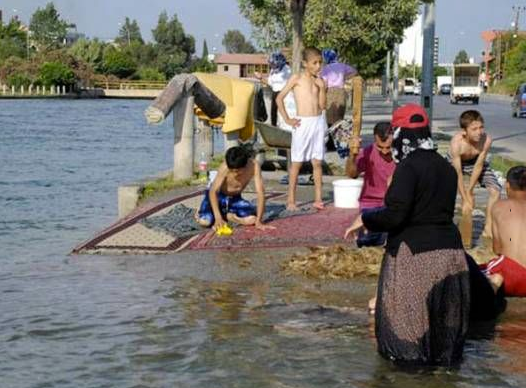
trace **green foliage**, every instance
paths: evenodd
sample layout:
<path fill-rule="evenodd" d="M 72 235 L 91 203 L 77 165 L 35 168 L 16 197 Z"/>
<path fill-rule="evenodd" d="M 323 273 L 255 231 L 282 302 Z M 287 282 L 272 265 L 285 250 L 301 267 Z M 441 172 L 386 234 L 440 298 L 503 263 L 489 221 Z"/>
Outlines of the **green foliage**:
<path fill-rule="evenodd" d="M 203 40 L 202 58 L 204 59 L 208 59 L 209 52 L 207 43 L 205 38 L 204 42 Z"/>
<path fill-rule="evenodd" d="M 125 21 L 119 31 L 119 35 L 115 40 L 115 42 L 122 46 L 129 45 L 133 42 L 137 42 L 141 44 L 145 44 L 144 43 L 137 20 L 130 21 L 129 17 L 125 17 Z"/>
<path fill-rule="evenodd" d="M 506 54 L 505 71 L 506 75 L 512 75 L 520 73 L 526 71 L 526 41 L 522 41 Z"/>
<path fill-rule="evenodd" d="M 38 80 L 41 85 L 48 87 L 52 85 L 59 86 L 65 85 L 66 86 L 70 86 L 74 85 L 76 81 L 74 73 L 68 66 L 62 63 L 58 62 L 44 62 L 40 68 Z"/>
<path fill-rule="evenodd" d="M 10 87 L 14 86 L 17 91 L 22 85 L 26 88 L 31 84 L 33 83 L 32 77 L 29 74 L 21 72 L 22 73 L 16 73 L 11 75 L 7 77 L 7 85 Z"/>
<path fill-rule="evenodd" d="M 217 68 L 216 64 L 212 62 L 208 61 L 209 60 L 204 58 L 201 58 L 194 60 L 191 64 L 189 68 L 190 72 L 200 72 L 211 73 L 216 72 Z"/>
<path fill-rule="evenodd" d="M 228 53 L 254 53 L 257 51 L 254 47 L 250 42 L 246 40 L 245 36 L 238 30 L 228 30 L 224 35 L 222 43 Z"/>
<path fill-rule="evenodd" d="M 454 64 L 458 64 L 469 63 L 469 57 L 466 51 L 464 50 L 460 50 L 457 54 L 454 60 Z"/>
<path fill-rule="evenodd" d="M 305 19 L 305 45 L 312 45 L 322 48 L 335 48 L 342 61 L 356 65 L 360 73 L 364 76 L 380 75 L 386 53 L 397 43 L 402 40 L 404 29 L 411 25 L 416 17 L 419 4 L 419 0 L 379 0 L 371 4 L 359 6 L 355 0 L 336 0 L 329 2 L 321 0 L 311 0 L 308 4 Z"/>
<path fill-rule="evenodd" d="M 438 76 L 444 76 L 449 75 L 448 67 L 434 66 L 433 70 L 435 81 Z"/>
<path fill-rule="evenodd" d="M 155 195 L 171 190 L 175 188 L 189 186 L 192 184 L 192 179 L 174 180 L 173 176 L 174 175 L 170 174 L 166 176 L 146 183 L 142 189 L 139 197 L 139 201 L 143 201 Z"/>
<path fill-rule="evenodd" d="M 490 164 L 491 168 L 497 171 L 500 171 L 505 177 L 508 172 L 509 169 L 515 166 L 524 164 L 519 161 L 513 159 L 498 155 L 494 155 L 491 160 Z"/>
<path fill-rule="evenodd" d="M 156 43 L 157 61 L 158 68 L 169 78 L 176 74 L 185 70 L 189 64 L 193 53 L 195 52 L 195 39 L 190 35 L 185 34 L 183 27 L 175 14 L 170 20 L 165 10 L 159 16 L 158 23 L 156 27 L 152 32 L 154 39 Z"/>
<path fill-rule="evenodd" d="M 27 32 L 21 29 L 21 24 L 18 20 L 12 19 L 8 24 L 4 25 L 0 24 L 0 63 L 12 56 L 21 57 L 25 57 L 27 54 Z"/>
<path fill-rule="evenodd" d="M 253 31 L 252 35 L 258 46 L 267 51 L 272 51 L 290 46 L 292 42 L 292 19 L 285 0 L 238 0 L 240 12 L 253 26 Z"/>
<path fill-rule="evenodd" d="M 323 48 L 336 48 L 342 61 L 356 65 L 362 75 L 367 76 L 380 74 L 387 51 L 403 39 L 403 31 L 414 22 L 420 4 L 420 0 L 376 0 L 372 1 L 346 0 L 309 0 L 304 18 L 304 44 Z M 292 39 L 292 28 L 291 13 L 286 0 L 238 0 L 240 11 L 251 23 L 254 29 L 254 36 L 259 46 L 269 50 L 289 46 Z"/>
<path fill-rule="evenodd" d="M 415 78 L 419 81 L 422 77 L 422 69 L 420 66 L 411 64 L 406 66 L 402 67 L 399 68 L 399 77 L 400 79 L 407 78 Z"/>
<path fill-rule="evenodd" d="M 165 75 L 158 70 L 158 69 L 150 67 L 140 67 L 136 74 L 137 75 L 139 79 L 143 80 L 154 81 L 165 81 L 166 79 Z"/>
<path fill-rule="evenodd" d="M 83 61 L 88 64 L 94 69 L 98 71 L 102 70 L 103 55 L 105 46 L 103 43 L 96 39 L 92 40 L 88 40 L 83 38 L 78 40 L 68 49 L 68 53 L 72 55 L 76 59 Z"/>
<path fill-rule="evenodd" d="M 490 92 L 500 94 L 510 94 L 514 93 L 519 85 L 526 82 L 526 71 L 515 74 L 509 74 L 501 81 L 497 84 L 491 87 Z"/>
<path fill-rule="evenodd" d="M 110 46 L 105 49 L 103 56 L 103 68 L 105 73 L 109 74 L 114 75 L 120 78 L 126 78 L 130 76 L 137 71 L 137 65 L 129 53 L 122 51 Z"/>
<path fill-rule="evenodd" d="M 61 19 L 59 14 L 55 8 L 52 2 L 46 5 L 44 9 L 38 8 L 32 16 L 30 22 L 30 29 L 32 33 L 32 37 L 37 44 L 38 47 L 44 50 L 47 50 L 51 48 L 61 46 L 67 32 L 67 28 L 69 27 L 69 23 Z"/>

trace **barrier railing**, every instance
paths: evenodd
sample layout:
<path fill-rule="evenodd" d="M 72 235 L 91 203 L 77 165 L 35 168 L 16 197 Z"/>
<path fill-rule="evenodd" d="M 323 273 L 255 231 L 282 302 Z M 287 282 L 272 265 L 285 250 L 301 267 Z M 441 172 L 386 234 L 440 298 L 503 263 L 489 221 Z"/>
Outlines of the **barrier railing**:
<path fill-rule="evenodd" d="M 163 90 L 169 82 L 165 81 L 97 81 L 92 84 L 95 88 L 123 90 L 144 90 L 148 89 L 159 90 Z"/>

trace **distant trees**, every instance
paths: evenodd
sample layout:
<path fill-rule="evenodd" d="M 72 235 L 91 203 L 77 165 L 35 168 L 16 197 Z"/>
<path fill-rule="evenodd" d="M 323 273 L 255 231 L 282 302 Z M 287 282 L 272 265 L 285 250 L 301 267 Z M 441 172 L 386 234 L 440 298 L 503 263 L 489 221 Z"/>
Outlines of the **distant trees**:
<path fill-rule="evenodd" d="M 125 17 L 125 22 L 121 26 L 118 36 L 114 41 L 120 45 L 129 45 L 133 42 L 137 42 L 141 44 L 145 44 L 144 43 L 138 23 L 135 19 L 131 22 L 129 17 Z"/>
<path fill-rule="evenodd" d="M 255 47 L 245 38 L 241 31 L 233 29 L 235 30 L 229 30 L 224 34 L 223 38 L 222 43 L 227 53 L 255 53 L 256 51 Z"/>
<path fill-rule="evenodd" d="M 458 64 L 469 63 L 469 57 L 466 51 L 464 50 L 460 50 L 457 54 L 454 60 L 454 64 Z"/>
<path fill-rule="evenodd" d="M 66 36 L 67 28 L 72 25 L 61 18 L 53 3 L 48 3 L 43 9 L 39 8 L 35 11 L 31 18 L 29 28 L 32 33 L 32 38 L 40 49 L 46 50 L 61 46 Z"/>
<path fill-rule="evenodd" d="M 166 11 L 162 11 L 152 32 L 153 42 L 144 42 L 138 22 L 128 17 L 125 18 L 113 42 L 103 42 L 97 39 L 81 38 L 68 47 L 65 40 L 68 29 L 74 25 L 62 19 L 53 3 L 48 3 L 45 7 L 37 9 L 31 17 L 29 27 L 22 25 L 16 18 L 5 24 L 0 23 L 0 84 L 4 83 L 10 86 L 49 85 L 69 85 L 79 82 L 89 86 L 96 79 L 138 79 L 163 81 L 181 72 L 194 71 L 210 72 L 215 70 L 215 65 L 208 60 L 208 46 L 203 41 L 203 56 L 199 58 L 195 56 L 195 41 L 193 36 L 186 33 L 176 14 L 169 16 Z M 28 42 L 31 46 L 28 51 Z"/>

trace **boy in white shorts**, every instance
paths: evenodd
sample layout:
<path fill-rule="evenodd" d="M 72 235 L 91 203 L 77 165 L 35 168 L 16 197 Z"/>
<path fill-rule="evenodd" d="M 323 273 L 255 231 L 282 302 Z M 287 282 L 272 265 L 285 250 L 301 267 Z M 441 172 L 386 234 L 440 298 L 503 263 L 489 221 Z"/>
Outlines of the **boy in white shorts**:
<path fill-rule="evenodd" d="M 292 75 L 285 86 L 278 95 L 276 99 L 279 111 L 286 123 L 292 127 L 291 164 L 289 175 L 289 182 L 287 206 L 287 210 L 297 210 L 296 201 L 296 189 L 299 172 L 303 162 L 311 161 L 313 168 L 313 173 L 315 193 L 314 207 L 320 210 L 324 208 L 322 200 L 322 163 L 325 152 L 325 133 L 327 129 L 327 125 L 324 112 L 326 103 L 326 86 L 324 80 L 319 77 L 323 61 L 321 51 L 313 47 L 306 47 L 303 52 L 303 71 L 299 74 Z M 297 107 L 297 117 L 289 117 L 284 105 L 284 99 L 292 89 Z"/>

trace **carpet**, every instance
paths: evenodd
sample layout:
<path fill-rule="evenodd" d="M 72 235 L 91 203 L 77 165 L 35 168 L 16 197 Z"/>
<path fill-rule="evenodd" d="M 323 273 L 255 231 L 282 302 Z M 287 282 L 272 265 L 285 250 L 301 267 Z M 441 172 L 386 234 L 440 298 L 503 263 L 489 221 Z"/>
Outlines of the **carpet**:
<path fill-rule="evenodd" d="M 269 223 L 277 229 L 261 231 L 253 227 L 243 227 L 235 228 L 232 236 L 216 236 L 213 230 L 201 235 L 188 244 L 188 249 L 218 249 L 225 250 L 249 248 L 288 247 L 323 245 L 329 245 L 337 243 L 344 243 L 343 236 L 346 229 L 358 214 L 358 209 L 348 209 L 336 208 L 330 205 L 324 210 L 310 213 L 278 218 Z"/>

